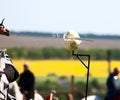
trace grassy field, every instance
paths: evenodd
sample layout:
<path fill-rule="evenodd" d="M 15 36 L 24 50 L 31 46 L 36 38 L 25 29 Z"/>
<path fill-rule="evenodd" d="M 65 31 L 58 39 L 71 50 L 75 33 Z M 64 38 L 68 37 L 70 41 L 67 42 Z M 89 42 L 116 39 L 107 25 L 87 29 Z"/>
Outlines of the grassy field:
<path fill-rule="evenodd" d="M 57 75 L 58 76 L 69 76 L 73 75 L 78 76 L 82 76 L 82 77 L 86 75 L 87 71 L 87 69 L 77 60 L 13 60 L 13 63 L 16 68 L 19 72 L 20 74 L 23 70 L 23 65 L 24 63 L 28 63 L 30 66 L 30 68 L 35 75 L 38 76 L 45 76 L 49 74 L 53 74 L 53 73 Z M 90 75 L 93 77 L 107 77 L 108 75 L 108 62 L 106 61 L 91 61 L 90 64 Z M 119 67 L 120 63 L 120 61 L 111 61 L 111 69 L 112 69 L 117 66 Z M 86 60 L 85 63 L 87 64 Z"/>

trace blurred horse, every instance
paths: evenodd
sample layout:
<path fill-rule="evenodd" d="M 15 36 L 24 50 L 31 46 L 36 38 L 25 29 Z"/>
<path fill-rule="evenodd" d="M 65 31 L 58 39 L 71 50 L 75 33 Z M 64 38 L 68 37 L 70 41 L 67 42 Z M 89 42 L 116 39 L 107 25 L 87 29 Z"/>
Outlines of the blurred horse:
<path fill-rule="evenodd" d="M 4 26 L 3 23 L 5 18 L 3 18 L 2 22 L 0 24 L 0 34 L 3 35 L 9 36 L 9 29 Z"/>
<path fill-rule="evenodd" d="M 1 51 L 0 49 L 0 100 L 15 100 L 15 98 L 9 94 L 8 95 L 9 84 L 17 79 L 19 75 L 17 71 L 14 67 L 11 61 L 11 60 L 6 53 L 5 54 L 6 49 L 2 49 Z"/>

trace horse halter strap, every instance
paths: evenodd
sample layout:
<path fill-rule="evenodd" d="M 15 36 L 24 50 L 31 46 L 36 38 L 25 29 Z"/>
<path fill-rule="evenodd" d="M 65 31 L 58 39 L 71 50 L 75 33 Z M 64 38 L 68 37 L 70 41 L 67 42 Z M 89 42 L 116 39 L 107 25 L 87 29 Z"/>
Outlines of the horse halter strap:
<path fill-rule="evenodd" d="M 2 74 L 6 74 L 5 75 L 7 74 L 3 71 L 0 71 L 0 78 Z"/>

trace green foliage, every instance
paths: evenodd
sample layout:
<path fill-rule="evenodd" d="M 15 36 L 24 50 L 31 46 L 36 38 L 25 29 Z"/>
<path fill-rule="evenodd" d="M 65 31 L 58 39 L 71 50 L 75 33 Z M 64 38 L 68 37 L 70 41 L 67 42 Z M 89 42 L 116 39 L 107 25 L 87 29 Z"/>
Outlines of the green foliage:
<path fill-rule="evenodd" d="M 53 79 L 51 81 L 51 77 L 46 76 L 48 77 L 43 79 L 45 79 L 45 81 L 41 81 L 40 82 L 40 77 L 36 77 L 38 78 L 35 80 L 39 80 L 39 81 L 36 82 L 36 89 L 40 91 L 51 91 L 52 89 L 56 90 L 57 93 L 65 92 L 68 93 L 71 91 L 71 87 L 66 87 L 61 85 L 55 80 L 60 79 L 61 79 L 62 76 L 58 77 L 55 77 L 54 82 Z M 92 94 L 100 96 L 102 98 L 104 98 L 106 94 L 107 90 L 106 89 L 106 83 L 105 83 L 106 81 L 105 80 L 107 79 L 103 78 L 105 79 L 101 78 L 94 78 L 90 77 L 88 89 L 88 95 L 92 95 Z M 83 97 L 83 94 L 85 94 L 86 88 L 86 77 L 82 77 L 82 80 L 80 79 L 81 77 L 76 77 L 74 78 L 78 78 L 76 82 L 75 80 L 75 90 L 74 99 L 77 100 L 81 100 L 79 99 Z M 61 98 L 62 100 L 66 100 L 66 96 L 62 94 L 60 94 L 58 95 L 59 99 Z M 70 78 L 68 77 L 64 78 L 68 80 Z M 42 77 L 41 78 L 42 80 Z"/>
<path fill-rule="evenodd" d="M 68 87 L 64 87 L 60 85 L 55 81 L 52 81 L 48 79 L 42 83 L 38 84 L 37 83 L 35 88 L 40 91 L 42 90 L 43 91 L 49 91 L 53 90 L 64 91 L 68 91 L 70 89 Z"/>
<path fill-rule="evenodd" d="M 101 87 L 97 79 L 93 79 L 91 82 L 91 87 L 93 87 L 97 89 L 100 89 Z"/>
<path fill-rule="evenodd" d="M 68 78 L 65 76 L 61 76 L 58 78 L 63 80 Z"/>
<path fill-rule="evenodd" d="M 70 54 L 72 53 L 63 48 L 58 48 L 60 49 L 56 48 L 9 48 L 8 51 L 8 53 L 11 58 L 18 59 L 24 59 L 22 58 L 27 59 L 69 59 L 73 58 L 72 54 Z M 74 53 L 78 52 L 76 53 L 83 54 L 88 54 L 90 55 L 92 60 L 104 60 L 108 59 L 109 56 L 111 58 L 109 59 L 118 60 L 120 59 L 120 49 L 112 49 L 108 50 L 104 49 L 92 49 L 86 50 L 80 49 L 78 50 Z M 109 50 L 109 54 L 108 56 L 108 52 Z"/>

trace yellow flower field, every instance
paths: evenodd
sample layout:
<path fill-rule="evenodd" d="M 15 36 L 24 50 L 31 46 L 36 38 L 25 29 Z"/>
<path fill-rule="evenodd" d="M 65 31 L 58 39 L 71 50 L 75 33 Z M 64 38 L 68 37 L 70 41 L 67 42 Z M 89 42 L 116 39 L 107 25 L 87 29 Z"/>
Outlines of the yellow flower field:
<path fill-rule="evenodd" d="M 54 73 L 59 76 L 63 75 L 68 76 L 74 75 L 77 76 L 85 76 L 87 72 L 87 69 L 77 60 L 13 60 L 13 63 L 16 68 L 19 72 L 20 74 L 23 70 L 23 65 L 24 63 L 28 63 L 30 66 L 30 68 L 35 75 L 38 76 L 45 76 L 51 73 Z M 94 77 L 107 77 L 108 75 L 108 62 L 106 61 L 91 61 L 90 64 L 90 75 L 92 75 Z M 120 67 L 120 61 L 112 61 L 111 64 L 111 69 L 112 69 L 117 66 Z M 85 62 L 86 64 L 88 63 L 86 62 Z"/>

